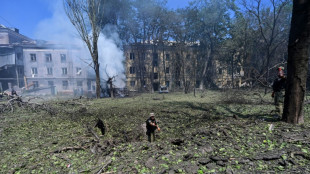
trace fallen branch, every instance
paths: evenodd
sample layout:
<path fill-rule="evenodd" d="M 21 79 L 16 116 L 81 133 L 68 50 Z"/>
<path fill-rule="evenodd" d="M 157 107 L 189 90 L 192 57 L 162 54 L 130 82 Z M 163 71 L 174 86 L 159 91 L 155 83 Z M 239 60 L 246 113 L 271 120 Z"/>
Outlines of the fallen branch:
<path fill-rule="evenodd" d="M 294 157 L 296 155 L 301 156 L 305 159 L 310 160 L 310 156 L 307 156 L 304 152 L 298 151 L 296 152 L 291 152 L 291 157 Z"/>
<path fill-rule="evenodd" d="M 84 150 L 87 148 L 83 147 L 76 146 L 74 147 L 65 147 L 61 149 L 53 151 L 52 153 L 60 153 L 65 152 L 71 150 L 75 150 L 76 151 L 80 150 Z"/>
<path fill-rule="evenodd" d="M 260 104 L 265 103 L 269 104 L 272 102 L 266 101 L 265 101 L 261 95 L 262 94 L 257 93 L 253 93 L 253 95 L 255 95 L 259 97 L 261 101 L 260 100 Z"/>
<path fill-rule="evenodd" d="M 97 166 L 95 167 L 94 167 L 90 169 L 79 171 L 79 173 L 88 173 L 102 166 Z"/>
<path fill-rule="evenodd" d="M 253 161 L 254 160 L 266 160 L 264 161 L 275 160 L 280 159 L 283 154 L 281 153 L 277 153 L 275 154 L 261 154 L 257 156 L 252 158 L 251 160 Z"/>
<path fill-rule="evenodd" d="M 271 70 L 280 66 L 281 65 L 287 64 L 287 62 L 285 61 L 278 63 L 269 68 L 267 72 L 265 69 L 264 73 L 260 74 L 258 78 L 258 79 L 265 76 L 265 74 Z"/>
<path fill-rule="evenodd" d="M 16 96 L 8 100 L 6 104 L 1 104 L 0 107 L 0 113 L 2 113 L 8 111 L 14 112 L 15 108 L 16 105 L 24 109 L 31 109 L 31 110 L 36 112 L 39 110 L 43 110 L 47 112 L 51 115 L 53 115 L 57 113 L 57 110 L 52 107 L 51 106 L 44 103 L 40 104 L 39 103 L 27 102 L 22 101 L 22 98 L 18 96 Z"/>
<path fill-rule="evenodd" d="M 103 165 L 99 171 L 98 170 L 97 174 L 101 174 L 104 169 L 109 165 L 111 165 L 109 164 L 113 161 L 110 159 L 108 159 L 106 163 L 105 161 L 105 165 Z"/>
<path fill-rule="evenodd" d="M 30 100 L 38 99 L 45 100 L 43 98 L 39 97 L 32 97 L 28 99 L 28 102 L 32 101 Z"/>
<path fill-rule="evenodd" d="M 88 132 L 89 132 L 95 137 L 98 142 L 99 142 L 100 138 L 99 137 L 93 130 L 90 126 L 87 126 L 87 128 Z"/>

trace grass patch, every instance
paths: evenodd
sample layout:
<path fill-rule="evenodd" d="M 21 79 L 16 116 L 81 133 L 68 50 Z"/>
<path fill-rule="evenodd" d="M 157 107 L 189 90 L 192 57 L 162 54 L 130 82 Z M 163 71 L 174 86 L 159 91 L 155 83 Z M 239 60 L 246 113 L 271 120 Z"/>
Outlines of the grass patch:
<path fill-rule="evenodd" d="M 182 173 L 224 172 L 230 170 L 237 172 L 266 172 L 275 170 L 279 172 L 310 172 L 307 164 L 309 160 L 309 134 L 310 130 L 309 117 L 309 105 L 305 106 L 305 124 L 296 126 L 280 122 L 273 118 L 272 113 L 274 106 L 264 102 L 251 91 L 241 91 L 229 92 L 207 91 L 201 96 L 195 97 L 191 94 L 176 93 L 164 94 L 142 94 L 133 98 L 105 99 L 56 100 L 45 102 L 58 112 L 54 115 L 50 115 L 44 111 L 25 110 L 16 106 L 15 111 L 2 113 L 0 117 L 0 173 L 18 172 L 23 173 L 93 173 L 99 171 L 101 167 L 108 163 L 104 170 L 126 173 L 156 173 L 172 171 Z M 157 143 L 148 143 L 142 127 L 151 112 L 156 113 L 156 119 L 160 122 L 161 132 L 157 133 Z M 100 137 L 99 143 L 87 129 L 87 126 L 93 126 L 98 118 L 102 119 L 106 126 L 106 134 Z M 264 101 L 272 101 L 271 97 L 262 95 Z M 274 124 L 274 129 L 269 131 L 270 124 Z M 95 133 L 100 135 L 99 129 L 94 129 Z M 183 142 L 178 145 L 172 144 L 176 141 Z M 236 99 L 231 98 L 238 95 Z"/>

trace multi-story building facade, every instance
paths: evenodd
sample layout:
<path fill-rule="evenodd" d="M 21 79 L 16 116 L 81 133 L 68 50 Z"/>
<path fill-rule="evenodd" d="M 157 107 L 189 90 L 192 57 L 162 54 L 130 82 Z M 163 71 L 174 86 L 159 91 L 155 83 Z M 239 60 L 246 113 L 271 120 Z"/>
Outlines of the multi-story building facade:
<path fill-rule="evenodd" d="M 126 85 L 129 90 L 136 90 L 143 91 L 153 90 L 157 91 L 160 85 L 172 86 L 170 84 L 172 77 L 170 70 L 171 61 L 170 58 L 171 51 L 168 47 L 163 50 L 162 49 L 154 51 L 153 45 L 143 45 L 137 44 L 139 45 L 132 45 L 124 46 L 124 54 L 126 58 Z"/>
<path fill-rule="evenodd" d="M 23 51 L 24 57 L 24 71 L 25 81 L 27 81 L 27 85 L 31 84 L 34 88 L 47 88 L 45 91 L 49 90 L 49 87 L 55 86 L 55 88 L 51 88 L 51 94 L 76 94 L 83 95 L 86 91 L 91 93 L 94 85 L 91 78 L 88 75 L 88 68 L 86 64 L 80 61 L 80 53 L 78 49 L 67 49 L 63 47 L 59 46 L 51 48 L 53 46 L 35 46 L 33 47 L 24 47 Z M 41 93 L 44 91 L 43 89 Z"/>
<path fill-rule="evenodd" d="M 129 90 L 134 91 L 158 91 L 161 86 L 167 86 L 171 90 L 177 90 L 181 89 L 187 91 L 196 88 L 202 88 L 202 82 L 203 78 L 201 76 L 203 69 L 202 62 L 199 62 L 202 55 L 199 51 L 198 44 L 176 45 L 178 44 L 173 43 L 163 45 L 147 44 L 133 44 L 124 46 L 124 52 L 126 59 L 126 74 L 127 80 L 126 85 Z M 220 64 L 219 60 L 214 60 L 212 62 L 215 74 L 212 79 L 214 83 L 219 89 L 231 84 L 231 76 L 229 76 L 226 66 Z"/>
<path fill-rule="evenodd" d="M 88 73 L 89 70 L 88 65 L 81 61 L 81 54 L 78 47 L 73 47 L 69 48 L 65 45 L 51 44 L 42 41 L 39 43 L 24 36 L 18 33 L 18 30 L 14 30 L 1 26 L 0 31 L 0 82 L 3 90 L 11 90 L 14 86 L 17 88 L 23 88 L 22 92 L 29 92 L 39 94 L 72 94 L 83 95 L 87 93 L 93 93 L 95 90 L 95 78 Z"/>

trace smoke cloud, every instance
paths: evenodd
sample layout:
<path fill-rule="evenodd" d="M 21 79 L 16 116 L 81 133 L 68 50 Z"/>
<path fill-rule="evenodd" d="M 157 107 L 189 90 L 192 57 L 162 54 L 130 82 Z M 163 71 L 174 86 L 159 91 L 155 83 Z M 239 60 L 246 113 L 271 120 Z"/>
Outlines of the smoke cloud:
<path fill-rule="evenodd" d="M 108 25 L 104 28 L 103 32 L 99 38 L 99 41 L 98 46 L 100 51 L 99 52 L 101 72 L 104 70 L 105 71 L 103 75 L 101 75 L 102 78 L 107 79 L 109 78 L 106 76 L 112 77 L 114 76 L 116 81 L 113 83 L 118 87 L 124 87 L 125 85 L 124 65 L 123 63 L 124 59 L 124 55 L 122 50 L 119 49 L 118 45 L 121 45 L 121 41 L 117 32 L 116 31 L 116 27 L 114 26 Z M 109 33 L 107 34 L 102 34 L 104 33 Z"/>
<path fill-rule="evenodd" d="M 76 30 L 68 18 L 64 10 L 62 0 L 55 0 L 53 1 L 49 1 L 50 5 L 50 9 L 53 15 L 50 18 L 43 20 L 37 25 L 35 35 L 36 38 L 42 40 L 51 41 L 52 43 L 65 44 L 70 48 L 70 46 L 77 46 L 82 49 L 83 61 L 75 60 L 86 66 L 92 62 L 90 54 L 84 42 L 80 38 Z M 106 80 L 110 77 L 115 77 L 114 85 L 119 88 L 125 87 L 124 64 L 123 66 L 124 56 L 123 52 L 120 48 L 121 42 L 115 26 L 108 25 L 104 27 L 103 31 L 100 35 L 98 43 L 100 70 L 101 79 L 102 83 Z M 93 69 L 90 69 L 90 72 L 94 73 Z"/>

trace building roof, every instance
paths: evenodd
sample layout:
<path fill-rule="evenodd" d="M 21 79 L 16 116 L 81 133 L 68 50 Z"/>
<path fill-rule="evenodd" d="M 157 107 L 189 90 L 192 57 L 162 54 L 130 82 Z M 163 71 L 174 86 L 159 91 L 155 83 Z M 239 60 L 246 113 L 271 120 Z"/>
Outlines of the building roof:
<path fill-rule="evenodd" d="M 0 25 L 0 47 L 6 47 L 6 48 L 10 47 L 21 46 L 24 48 L 29 49 L 33 48 L 38 49 L 69 49 L 67 48 L 74 49 L 81 49 L 76 45 L 71 45 L 59 43 L 52 42 L 41 40 L 34 40 L 27 37 L 19 33 L 19 30 L 15 28 L 9 28 L 1 24 Z M 2 43 L 1 41 L 2 39 Z"/>

